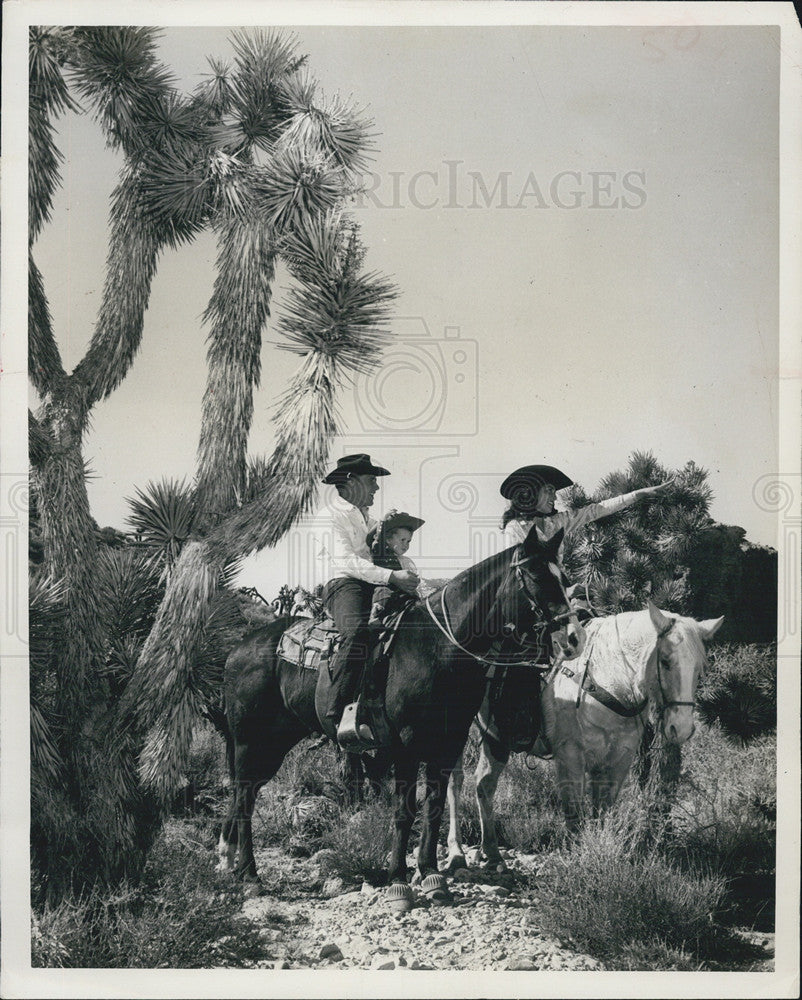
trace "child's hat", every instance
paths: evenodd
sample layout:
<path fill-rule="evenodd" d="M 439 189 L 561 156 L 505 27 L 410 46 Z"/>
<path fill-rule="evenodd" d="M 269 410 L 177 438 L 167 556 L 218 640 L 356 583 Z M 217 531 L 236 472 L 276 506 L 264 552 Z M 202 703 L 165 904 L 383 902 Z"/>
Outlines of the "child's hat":
<path fill-rule="evenodd" d="M 378 525 L 369 532 L 366 540 L 368 547 L 372 547 L 377 535 L 377 533 L 380 529 L 385 537 L 390 532 L 398 528 L 405 528 L 413 532 L 425 523 L 424 520 L 413 516 L 405 512 L 398 512 L 395 508 L 387 512 Z"/>
<path fill-rule="evenodd" d="M 381 526 L 385 534 L 393 530 L 400 528 L 405 528 L 413 532 L 422 526 L 425 522 L 424 520 L 413 516 L 405 512 L 400 512 L 394 509 L 390 509 L 381 520 Z"/>

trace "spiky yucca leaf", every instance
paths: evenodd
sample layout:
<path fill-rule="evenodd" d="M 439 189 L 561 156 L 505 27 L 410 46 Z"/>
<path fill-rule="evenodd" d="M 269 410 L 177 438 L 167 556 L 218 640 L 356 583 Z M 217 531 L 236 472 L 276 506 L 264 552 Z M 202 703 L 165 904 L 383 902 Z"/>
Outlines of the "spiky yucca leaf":
<path fill-rule="evenodd" d="M 252 196 L 260 216 L 266 224 L 278 231 L 292 230 L 310 216 L 324 213 L 339 204 L 348 192 L 347 180 L 343 171 L 331 157 L 322 152 L 312 153 L 293 146 L 274 151 L 265 164 L 254 168 L 251 177 Z"/>
<path fill-rule="evenodd" d="M 43 395 L 53 387 L 54 383 L 65 376 L 60 354 L 53 333 L 50 312 L 43 285 L 42 277 L 29 252 L 28 309 L 28 368 L 30 380 L 38 392 Z"/>
<path fill-rule="evenodd" d="M 69 110 L 77 111 L 77 106 L 70 96 L 62 72 L 64 53 L 62 29 L 31 27 L 29 33 L 29 116 L 28 120 L 29 138 L 28 152 L 29 202 L 29 243 L 33 243 L 39 234 L 44 222 L 49 221 L 53 196 L 60 181 L 59 165 L 64 157 L 56 146 L 53 118 Z"/>
<path fill-rule="evenodd" d="M 352 258 L 361 256 L 361 245 L 350 229 L 347 240 L 338 242 L 335 236 L 324 236 L 319 223 L 308 223 L 285 241 L 285 251 L 292 261 L 301 286 L 289 292 L 277 329 L 287 342 L 284 348 L 305 356 L 309 351 L 319 351 L 331 359 L 331 369 L 314 377 L 346 380 L 361 372 L 369 372 L 377 364 L 381 349 L 388 339 L 387 306 L 398 295 L 395 286 L 382 276 L 354 269 Z M 333 215 L 327 217 L 334 234 L 348 224 Z M 314 283 L 313 272 L 315 261 L 319 262 L 322 281 Z"/>
<path fill-rule="evenodd" d="M 41 705 L 36 699 L 32 699 L 30 706 L 31 795 L 34 802 L 46 795 L 46 788 L 56 784 L 62 779 L 63 769 L 63 760 L 56 747 L 56 743 L 51 731 L 51 723 Z"/>
<path fill-rule="evenodd" d="M 171 238 L 172 232 L 157 233 L 141 215 L 141 194 L 130 174 L 125 174 L 114 194 L 111 213 L 111 234 L 101 307 L 89 348 L 73 374 L 74 381 L 85 386 L 87 409 L 113 391 L 126 376 L 141 341 L 145 312 L 159 254 L 163 246 Z"/>
<path fill-rule="evenodd" d="M 98 591 L 100 595 L 100 612 L 112 652 L 123 648 L 127 638 L 136 637 L 143 640 L 151 626 L 163 592 L 158 569 L 143 549 L 128 547 L 124 548 L 104 548 L 99 554 L 96 570 Z"/>
<path fill-rule="evenodd" d="M 318 107 L 314 102 L 314 87 L 308 79 L 297 76 L 284 85 L 285 94 L 294 112 L 276 140 L 276 149 L 297 148 L 308 151 L 308 155 L 320 152 L 329 157 L 352 177 L 367 169 L 371 153 L 375 152 L 373 122 L 363 111 L 336 95 Z"/>
<path fill-rule="evenodd" d="M 233 94 L 230 79 L 230 68 L 229 64 L 220 59 L 208 57 L 207 61 L 210 71 L 196 88 L 193 95 L 197 106 L 206 110 L 214 118 L 218 119 L 230 109 L 233 98 Z"/>
<path fill-rule="evenodd" d="M 281 84 L 284 77 L 295 72 L 302 61 L 295 56 L 297 41 L 293 35 L 258 29 L 252 33 L 234 32 L 231 40 L 235 51 L 235 70 L 229 78 L 231 120 L 226 124 L 233 140 L 238 133 L 241 137 L 241 148 L 246 150 L 253 146 L 268 151 L 288 114 L 282 98 Z"/>
<path fill-rule="evenodd" d="M 145 490 L 137 488 L 135 498 L 125 498 L 131 509 L 126 521 L 143 540 L 154 546 L 160 563 L 168 568 L 174 564 L 183 546 L 190 537 L 195 524 L 196 506 L 193 490 L 185 482 L 165 478 L 158 482 L 149 482 Z"/>
<path fill-rule="evenodd" d="M 213 191 L 213 179 L 205 156 L 197 148 L 187 147 L 164 152 L 152 150 L 139 169 L 137 180 L 140 196 L 141 214 L 154 228 L 161 227 L 172 245 L 191 239 L 199 232 L 207 220 Z"/>
<path fill-rule="evenodd" d="M 140 125 L 154 104 L 166 100 L 172 80 L 171 73 L 157 60 L 156 49 L 159 32 L 153 27 L 83 27 L 75 29 L 74 35 L 77 45 L 73 58 L 72 79 L 79 93 L 95 112 L 112 147 L 122 146 L 128 155 L 137 156 L 146 148 L 146 137 L 141 133 Z"/>

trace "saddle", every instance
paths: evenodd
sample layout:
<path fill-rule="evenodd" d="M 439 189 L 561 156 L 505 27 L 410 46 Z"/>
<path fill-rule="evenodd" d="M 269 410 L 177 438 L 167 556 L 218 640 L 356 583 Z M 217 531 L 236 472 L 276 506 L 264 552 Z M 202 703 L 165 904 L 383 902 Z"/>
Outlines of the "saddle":
<path fill-rule="evenodd" d="M 320 618 L 302 620 L 289 627 L 282 635 L 277 648 L 277 655 L 289 663 L 317 672 L 322 667 L 327 666 L 339 645 L 340 637 L 333 620 L 326 613 Z"/>
<path fill-rule="evenodd" d="M 374 638 L 363 673 L 357 701 L 346 707 L 337 740 L 346 749 L 358 752 L 390 744 L 390 730 L 384 707 L 384 694 L 386 686 L 389 656 L 402 618 L 415 601 L 407 601 L 400 604 L 392 603 L 382 621 L 372 626 Z M 276 654 L 289 663 L 314 672 L 323 677 L 340 644 L 340 636 L 333 620 L 324 612 L 315 619 L 299 621 L 286 630 L 279 641 Z M 377 738 L 377 743 L 368 745 L 359 738 L 359 725 L 366 721 Z"/>

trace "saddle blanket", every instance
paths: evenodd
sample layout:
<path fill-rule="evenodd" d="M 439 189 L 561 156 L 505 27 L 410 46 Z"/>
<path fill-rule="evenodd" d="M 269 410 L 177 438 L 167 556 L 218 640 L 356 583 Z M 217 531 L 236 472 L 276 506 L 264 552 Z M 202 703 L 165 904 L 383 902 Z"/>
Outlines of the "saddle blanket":
<path fill-rule="evenodd" d="M 329 663 L 339 644 L 339 635 L 333 620 L 326 616 L 321 619 L 308 619 L 300 621 L 288 628 L 281 637 L 277 650 L 277 655 L 286 661 L 317 672 Z"/>
<path fill-rule="evenodd" d="M 340 637 L 335 624 L 328 614 L 324 614 L 322 618 L 304 619 L 292 625 L 283 633 L 277 648 L 277 655 L 286 661 L 310 670 L 318 671 L 330 662 L 340 643 Z M 406 612 L 415 602 L 408 601 L 391 608 L 383 620 L 378 636 L 378 641 L 372 652 L 372 661 L 378 656 L 386 657 L 389 653 L 400 623 Z"/>

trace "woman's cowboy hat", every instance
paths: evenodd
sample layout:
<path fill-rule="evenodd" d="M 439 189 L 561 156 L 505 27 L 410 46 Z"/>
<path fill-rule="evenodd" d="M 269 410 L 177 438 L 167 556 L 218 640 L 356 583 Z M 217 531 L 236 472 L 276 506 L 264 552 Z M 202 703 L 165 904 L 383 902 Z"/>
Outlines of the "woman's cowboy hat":
<path fill-rule="evenodd" d="M 572 481 L 563 473 L 554 467 L 546 465 L 529 465 L 517 469 L 506 478 L 500 488 L 501 495 L 521 506 L 535 506 L 539 489 L 545 485 L 551 485 L 557 490 L 573 485 Z"/>
<path fill-rule="evenodd" d="M 399 512 L 393 508 L 384 516 L 377 526 L 368 533 L 366 541 L 369 547 L 373 544 L 377 531 L 381 530 L 385 537 L 392 531 L 399 528 L 405 528 L 409 530 L 413 533 L 425 523 L 424 520 L 413 516 L 405 512 Z"/>
<path fill-rule="evenodd" d="M 368 454 L 356 454 L 342 457 L 338 460 L 336 468 L 330 472 L 321 482 L 328 484 L 334 484 L 344 481 L 348 475 L 355 475 L 370 474 L 376 476 L 390 475 L 389 470 L 372 464 Z"/>

